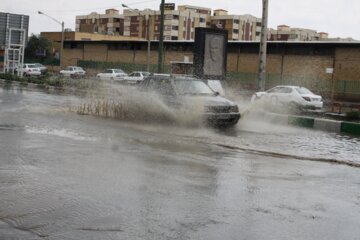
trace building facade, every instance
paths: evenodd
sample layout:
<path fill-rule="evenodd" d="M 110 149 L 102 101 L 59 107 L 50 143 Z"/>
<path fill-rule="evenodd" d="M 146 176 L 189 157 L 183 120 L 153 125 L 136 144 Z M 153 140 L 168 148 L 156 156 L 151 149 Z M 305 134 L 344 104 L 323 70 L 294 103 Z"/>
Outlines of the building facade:
<path fill-rule="evenodd" d="M 195 27 L 205 27 L 209 26 L 211 13 L 211 9 L 207 8 L 185 5 L 180 5 L 177 10 L 173 9 L 167 9 L 164 13 L 164 40 L 194 40 Z M 150 10 L 152 9 L 146 9 L 142 11 L 135 11 L 124 9 L 124 36 L 138 37 L 147 38 L 148 34 L 151 40 L 158 40 L 160 35 L 160 11 Z"/>
<path fill-rule="evenodd" d="M 322 41 L 327 39 L 328 38 L 328 34 L 324 32 L 319 33 L 315 30 L 300 28 L 291 28 L 290 26 L 286 25 L 278 25 L 276 30 L 274 29 L 270 29 L 269 34 L 269 40 L 272 41 Z"/>
<path fill-rule="evenodd" d="M 104 14 L 100 14 L 96 12 L 93 12 L 87 15 L 76 16 L 76 32 L 96 33 L 100 34 L 115 35 L 120 35 L 120 36 L 124 35 L 124 19 L 123 15 L 119 14 L 119 11 L 115 9 L 107 9 Z"/>
<path fill-rule="evenodd" d="M 232 40 L 239 41 L 239 40 L 246 41 L 260 41 L 261 25 L 261 19 L 254 16 L 248 14 L 244 15 L 228 15 L 228 11 L 221 9 L 216 9 L 211 17 L 211 27 L 222 28 L 228 30 L 228 40 Z"/>

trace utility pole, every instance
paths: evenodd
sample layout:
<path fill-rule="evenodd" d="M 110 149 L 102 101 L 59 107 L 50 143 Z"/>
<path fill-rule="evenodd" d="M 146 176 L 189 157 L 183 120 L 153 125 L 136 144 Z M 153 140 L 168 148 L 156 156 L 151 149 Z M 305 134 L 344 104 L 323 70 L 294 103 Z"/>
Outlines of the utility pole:
<path fill-rule="evenodd" d="M 158 49 L 158 67 L 157 71 L 158 73 L 162 73 L 163 71 L 163 47 L 164 29 L 164 14 L 165 0 L 161 0 L 160 11 L 161 12 L 160 17 L 160 33 Z"/>
<path fill-rule="evenodd" d="M 268 0 L 263 0 L 262 7 L 263 5 L 262 14 L 261 35 L 260 43 L 259 56 L 258 80 L 258 90 L 264 91 L 265 90 L 266 72 L 266 63 L 267 43 L 267 32 L 268 12 Z"/>

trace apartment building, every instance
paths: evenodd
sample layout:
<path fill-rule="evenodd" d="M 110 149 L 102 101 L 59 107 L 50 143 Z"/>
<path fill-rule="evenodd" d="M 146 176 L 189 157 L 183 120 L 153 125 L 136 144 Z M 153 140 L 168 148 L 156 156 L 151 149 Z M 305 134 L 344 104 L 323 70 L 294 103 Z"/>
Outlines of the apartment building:
<path fill-rule="evenodd" d="M 227 10 L 220 9 L 216 9 L 211 17 L 211 23 L 210 23 L 212 27 L 221 28 L 228 30 L 228 40 L 232 40 L 255 41 L 260 41 L 261 25 L 261 19 L 254 16 L 248 14 L 244 15 L 229 15 Z"/>
<path fill-rule="evenodd" d="M 113 35 L 118 35 L 122 36 L 124 33 L 124 19 L 123 15 L 119 14 L 119 11 L 115 9 L 107 9 L 104 14 L 100 14 L 96 12 L 93 12 L 87 15 L 76 16 L 76 32 L 96 33 L 100 34 Z"/>
<path fill-rule="evenodd" d="M 328 38 L 328 34 L 323 32 L 318 33 L 316 30 L 307 29 L 301 28 L 291 28 L 290 26 L 286 25 L 278 25 L 276 30 L 274 29 L 270 29 L 269 34 L 270 41 L 314 41 L 325 40 Z"/>
<path fill-rule="evenodd" d="M 195 30 L 196 27 L 208 27 L 210 22 L 211 13 L 211 9 L 201 7 L 186 5 L 179 5 L 177 10 L 171 8 L 167 8 L 164 13 L 164 40 L 194 40 Z M 160 11 L 156 10 L 146 9 L 142 11 L 136 11 L 124 9 L 124 36 L 147 38 L 149 32 L 150 39 L 154 40 L 158 40 L 160 36 Z"/>

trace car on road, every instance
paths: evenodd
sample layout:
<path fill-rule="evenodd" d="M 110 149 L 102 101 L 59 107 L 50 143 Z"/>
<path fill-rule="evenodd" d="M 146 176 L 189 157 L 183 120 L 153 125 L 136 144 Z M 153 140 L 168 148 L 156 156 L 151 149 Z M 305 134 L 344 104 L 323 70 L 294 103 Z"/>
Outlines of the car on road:
<path fill-rule="evenodd" d="M 205 82 L 200 79 L 182 76 L 162 75 L 151 75 L 143 80 L 139 85 L 140 91 L 153 92 L 159 95 L 164 103 L 171 108 L 178 110 L 183 114 L 190 114 L 196 112 L 200 117 L 202 121 L 213 126 L 229 127 L 236 125 L 240 117 L 239 107 L 231 101 L 219 95 L 219 93 L 212 90 Z"/>
<path fill-rule="evenodd" d="M 16 71 L 23 74 L 25 76 L 37 76 L 41 75 L 41 71 L 40 68 L 36 67 L 36 65 L 34 64 L 30 64 L 26 63 L 16 69 Z"/>
<path fill-rule="evenodd" d="M 48 68 L 42 64 L 40 63 L 34 63 L 35 67 L 39 68 L 42 74 L 46 74 L 48 72 Z"/>
<path fill-rule="evenodd" d="M 81 67 L 73 66 L 69 66 L 62 70 L 61 69 L 60 74 L 67 77 L 76 78 L 84 77 L 86 73 Z"/>
<path fill-rule="evenodd" d="M 102 72 L 97 74 L 96 77 L 101 80 L 116 80 L 121 81 L 125 78 L 123 77 L 129 76 L 121 69 L 106 69 L 106 70 Z"/>
<path fill-rule="evenodd" d="M 145 79 L 146 77 L 150 75 L 150 73 L 149 72 L 139 71 L 135 71 L 131 73 L 128 76 L 124 77 L 124 81 L 129 84 L 134 84 L 139 83 Z"/>
<path fill-rule="evenodd" d="M 254 93 L 252 97 L 251 102 L 253 102 L 260 99 L 265 101 L 273 105 L 285 105 L 289 107 L 295 108 L 308 109 L 322 109 L 323 105 L 322 97 L 313 93 L 308 89 L 304 87 L 296 86 L 279 85 L 268 90 L 264 92 L 258 92 Z"/>

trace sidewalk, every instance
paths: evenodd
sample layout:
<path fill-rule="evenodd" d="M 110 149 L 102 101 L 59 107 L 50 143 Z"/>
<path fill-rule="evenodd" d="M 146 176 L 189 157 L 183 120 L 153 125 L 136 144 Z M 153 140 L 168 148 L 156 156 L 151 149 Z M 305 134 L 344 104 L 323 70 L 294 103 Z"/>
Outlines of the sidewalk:
<path fill-rule="evenodd" d="M 300 126 L 298 127 L 312 128 L 318 130 L 331 132 L 338 133 L 345 133 L 355 135 L 360 135 L 360 123 L 344 121 L 330 120 L 332 119 L 317 118 L 301 116 L 292 115 L 288 115 L 273 113 L 261 111 L 254 112 L 250 112 L 248 113 L 251 117 L 255 117 L 267 121 L 278 124 Z"/>

